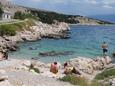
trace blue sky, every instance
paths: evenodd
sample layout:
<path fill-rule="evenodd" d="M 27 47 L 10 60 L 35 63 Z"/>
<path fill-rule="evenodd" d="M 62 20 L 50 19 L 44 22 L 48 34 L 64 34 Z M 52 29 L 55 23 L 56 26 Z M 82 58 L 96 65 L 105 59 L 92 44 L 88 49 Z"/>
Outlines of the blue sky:
<path fill-rule="evenodd" d="M 96 15 L 115 14 L 115 0 L 9 0 L 16 4 L 22 5 L 25 6 L 38 8 L 42 9 L 51 10 L 58 12 L 69 14 L 78 14 L 87 16 L 88 15 Z"/>

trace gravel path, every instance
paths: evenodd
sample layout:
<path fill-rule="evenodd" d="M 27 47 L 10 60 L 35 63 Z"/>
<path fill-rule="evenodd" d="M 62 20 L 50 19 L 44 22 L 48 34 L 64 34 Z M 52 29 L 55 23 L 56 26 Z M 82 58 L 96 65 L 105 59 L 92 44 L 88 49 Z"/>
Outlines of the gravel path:
<path fill-rule="evenodd" d="M 35 75 L 30 72 L 24 71 L 18 71 L 14 72 L 9 72 L 8 74 L 10 83 L 14 85 L 15 86 L 74 86 L 66 82 L 62 82 L 53 78 L 43 77 L 45 76 L 39 75 Z"/>

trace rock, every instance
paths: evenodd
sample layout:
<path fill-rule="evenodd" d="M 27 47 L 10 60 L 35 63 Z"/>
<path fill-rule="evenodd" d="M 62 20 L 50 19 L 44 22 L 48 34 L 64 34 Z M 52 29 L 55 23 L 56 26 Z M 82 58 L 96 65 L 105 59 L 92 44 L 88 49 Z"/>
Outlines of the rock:
<path fill-rule="evenodd" d="M 0 70 L 0 81 L 3 81 L 8 80 L 8 76 L 5 70 Z"/>
<path fill-rule="evenodd" d="M 112 55 L 115 59 L 115 53 L 114 53 Z"/>
<path fill-rule="evenodd" d="M 111 63 L 112 61 L 112 59 L 108 56 L 106 56 L 105 59 L 107 64 Z"/>
<path fill-rule="evenodd" d="M 32 26 L 28 28 L 30 29 L 23 28 L 23 30 L 21 31 L 17 31 L 15 36 L 6 36 L 0 37 L 0 44 L 1 48 L 0 50 L 2 51 L 7 50 L 16 51 L 17 48 L 16 45 L 18 42 L 30 41 L 34 41 L 39 40 L 44 37 L 56 39 L 65 38 L 69 38 L 68 31 L 69 31 L 69 27 L 68 24 L 64 23 L 64 22 L 53 24 L 51 25 L 47 24 L 37 21 L 35 21 L 35 26 Z"/>
<path fill-rule="evenodd" d="M 6 74 L 6 71 L 1 69 L 0 72 L 0 74 Z"/>
<path fill-rule="evenodd" d="M 7 80 L 0 82 L 0 86 L 12 86 L 14 85 L 10 85 L 12 84 Z"/>
<path fill-rule="evenodd" d="M 31 61 L 27 60 L 28 61 L 23 61 L 23 65 L 27 67 L 30 67 L 31 63 Z"/>
<path fill-rule="evenodd" d="M 99 57 L 95 59 L 87 58 L 80 57 L 72 59 L 66 63 L 70 64 L 68 65 L 74 67 L 77 69 L 78 69 L 83 72 L 89 74 L 93 74 L 93 71 L 100 70 L 101 70 L 106 67 L 107 64 L 111 63 L 111 58 L 107 56 L 106 58 L 102 58 L 104 57 L 99 58 Z"/>
<path fill-rule="evenodd" d="M 39 53 L 39 55 L 44 57 L 49 56 L 53 56 L 66 55 L 70 55 L 74 54 L 74 51 L 65 51 L 61 52 L 51 51 L 49 52 Z"/>
<path fill-rule="evenodd" d="M 0 53 L 0 60 L 3 60 L 4 59 L 4 55 L 1 51 Z"/>

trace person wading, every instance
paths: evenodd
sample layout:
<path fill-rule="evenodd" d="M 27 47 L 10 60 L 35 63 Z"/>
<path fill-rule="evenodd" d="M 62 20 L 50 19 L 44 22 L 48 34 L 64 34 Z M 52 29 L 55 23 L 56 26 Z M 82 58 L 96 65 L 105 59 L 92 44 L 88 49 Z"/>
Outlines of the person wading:
<path fill-rule="evenodd" d="M 108 64 L 107 59 L 108 46 L 109 45 L 105 42 L 103 42 L 102 46 L 101 46 L 103 50 L 103 58 L 105 59 L 106 63 L 107 64 Z"/>
<path fill-rule="evenodd" d="M 103 55 L 104 57 L 107 56 L 108 48 L 108 46 L 106 42 L 103 42 L 101 48 L 102 46 L 103 51 Z"/>

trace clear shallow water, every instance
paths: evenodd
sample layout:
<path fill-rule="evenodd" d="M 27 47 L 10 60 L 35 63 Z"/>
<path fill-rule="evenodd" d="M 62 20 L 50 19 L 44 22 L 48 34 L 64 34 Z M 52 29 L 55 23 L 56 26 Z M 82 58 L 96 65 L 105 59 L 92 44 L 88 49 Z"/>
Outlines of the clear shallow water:
<path fill-rule="evenodd" d="M 44 39 L 40 41 L 33 42 L 29 42 L 23 43 L 18 44 L 19 47 L 20 45 L 20 49 L 18 51 L 14 52 L 9 52 L 9 57 L 12 58 L 24 58 L 29 59 L 35 57 L 35 58 L 39 58 L 40 61 L 47 62 L 51 62 L 56 61 L 63 62 L 71 58 L 79 57 L 80 56 L 85 57 L 89 57 L 94 58 L 98 56 L 102 56 L 101 43 L 104 41 L 108 43 L 109 47 L 109 54 L 110 56 L 112 52 L 115 51 L 115 26 L 70 26 L 71 30 L 71 38 L 69 39 L 62 39 L 58 40 L 48 39 Z M 64 56 L 60 55 L 61 56 L 47 57 L 40 57 L 39 54 L 41 52 L 48 52 L 51 51 L 58 51 L 56 52 L 65 51 L 71 51 L 75 52 L 71 55 Z M 36 50 L 29 50 L 30 47 L 34 48 Z"/>

